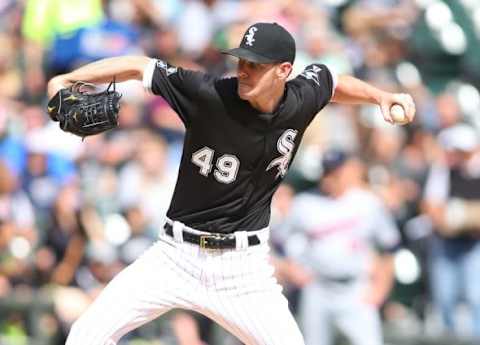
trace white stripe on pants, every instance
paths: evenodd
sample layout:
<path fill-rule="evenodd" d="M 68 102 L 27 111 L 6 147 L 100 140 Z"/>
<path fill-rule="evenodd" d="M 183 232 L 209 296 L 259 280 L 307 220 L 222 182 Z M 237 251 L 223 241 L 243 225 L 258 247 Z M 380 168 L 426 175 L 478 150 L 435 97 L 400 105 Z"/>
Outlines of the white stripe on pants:
<path fill-rule="evenodd" d="M 142 256 L 116 276 L 107 286 L 87 310 L 74 324 L 65 345 L 115 345 L 120 338 L 130 331 L 158 317 L 173 308 L 180 308 L 193 310 L 208 316 L 236 336 L 246 345 L 303 345 L 304 342 L 296 323 L 289 310 L 286 298 L 282 295 L 280 286 L 272 275 L 274 270 L 268 259 L 268 244 L 264 243 L 241 250 L 205 250 L 196 245 L 175 240 L 165 235 L 161 235 L 160 240 L 145 252 Z"/>

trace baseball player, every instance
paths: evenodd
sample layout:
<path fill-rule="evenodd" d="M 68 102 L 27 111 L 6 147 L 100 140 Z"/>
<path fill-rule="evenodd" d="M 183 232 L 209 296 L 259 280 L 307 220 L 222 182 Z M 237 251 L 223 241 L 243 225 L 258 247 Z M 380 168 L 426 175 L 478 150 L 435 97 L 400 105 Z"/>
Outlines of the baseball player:
<path fill-rule="evenodd" d="M 331 150 L 324 153 L 323 164 L 324 175 L 319 186 L 323 193 L 318 190 L 302 193 L 295 197 L 291 211 L 282 228 L 287 235 L 287 254 L 303 267 L 310 277 L 303 288 L 299 310 L 301 323 L 306 345 L 334 345 L 335 328 L 339 330 L 349 341 L 351 345 L 383 345 L 380 319 L 378 308 L 385 300 L 393 284 L 393 252 L 400 245 L 400 235 L 391 216 L 378 197 L 367 189 L 363 180 L 363 165 L 359 160 L 340 150 Z"/>
<path fill-rule="evenodd" d="M 154 94 L 162 96 L 178 114 L 187 128 L 177 182 L 165 223 L 160 232 L 159 241 L 113 279 L 85 313 L 73 324 L 66 345 L 115 345 L 123 335 L 174 308 L 194 310 L 211 318 L 248 345 L 303 344 L 303 338 L 289 310 L 280 286 L 273 277 L 273 268 L 268 259 L 270 204 L 273 193 L 286 174 L 306 128 L 318 112 L 331 101 L 338 102 L 379 104 L 386 121 L 394 122 L 389 110 L 395 102 L 402 106 L 409 120 L 413 119 L 415 108 L 410 95 L 388 93 L 350 76 L 336 76 L 326 65 L 312 64 L 293 80 L 288 81 L 296 51 L 294 38 L 277 23 L 257 23 L 248 27 L 239 47 L 225 52 L 239 58 L 236 78 L 221 78 L 171 65 L 165 61 L 142 56 L 130 56 L 105 59 L 84 66 L 70 73 L 53 77 L 48 84 L 48 95 L 52 97 L 79 80 L 90 83 L 106 83 L 115 77 L 118 82 L 133 79 L 142 80 L 145 88 Z"/>

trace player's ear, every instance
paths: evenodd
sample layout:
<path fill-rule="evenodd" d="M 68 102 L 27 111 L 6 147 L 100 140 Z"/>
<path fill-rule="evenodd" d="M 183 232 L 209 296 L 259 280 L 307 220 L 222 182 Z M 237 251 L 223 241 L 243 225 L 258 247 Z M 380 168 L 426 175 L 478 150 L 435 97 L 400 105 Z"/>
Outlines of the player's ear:
<path fill-rule="evenodd" d="M 289 62 L 282 62 L 284 63 L 280 63 L 277 67 L 277 76 L 281 79 L 286 80 L 292 71 L 293 67 L 291 63 Z"/>

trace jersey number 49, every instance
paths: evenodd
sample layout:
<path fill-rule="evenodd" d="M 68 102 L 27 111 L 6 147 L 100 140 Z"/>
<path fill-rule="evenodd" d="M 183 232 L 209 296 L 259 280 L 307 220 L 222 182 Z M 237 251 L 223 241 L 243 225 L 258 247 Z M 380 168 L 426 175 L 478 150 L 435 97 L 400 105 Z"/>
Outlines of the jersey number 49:
<path fill-rule="evenodd" d="M 232 182 L 236 179 L 240 164 L 239 160 L 235 155 L 225 154 L 217 158 L 213 174 L 215 178 L 218 182 L 228 184 Z M 192 162 L 200 168 L 199 173 L 204 176 L 208 177 L 208 176 L 212 170 L 213 166 L 212 164 L 215 151 L 208 147 L 204 147 L 197 151 L 192 154 Z"/>

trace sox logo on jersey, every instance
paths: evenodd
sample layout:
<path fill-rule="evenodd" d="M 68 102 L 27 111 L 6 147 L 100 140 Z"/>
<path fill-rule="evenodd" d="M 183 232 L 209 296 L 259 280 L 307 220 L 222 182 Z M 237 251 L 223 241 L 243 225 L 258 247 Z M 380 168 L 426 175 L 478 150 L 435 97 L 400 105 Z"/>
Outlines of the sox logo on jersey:
<path fill-rule="evenodd" d="M 162 60 L 157 60 L 156 65 L 160 68 L 164 69 L 168 77 L 169 76 L 177 72 L 178 70 L 178 68 L 173 66 L 170 66 L 169 64 Z"/>
<path fill-rule="evenodd" d="M 322 69 L 319 67 L 314 65 L 310 68 L 305 70 L 301 75 L 305 77 L 307 79 L 312 80 L 318 85 L 320 85 L 318 74 Z"/>
<path fill-rule="evenodd" d="M 246 45 L 253 46 L 253 42 L 255 41 L 254 36 L 256 31 L 258 31 L 258 29 L 254 26 L 249 29 L 247 34 L 245 36 L 246 41 Z"/>
<path fill-rule="evenodd" d="M 282 156 L 278 157 L 271 161 L 266 170 L 267 171 L 276 166 L 278 170 L 276 177 L 277 179 L 280 175 L 283 179 L 287 173 L 289 164 L 292 157 L 292 152 L 295 146 L 294 140 L 297 134 L 297 130 L 291 129 L 287 129 L 280 137 L 277 142 L 277 148 L 279 152 Z"/>

